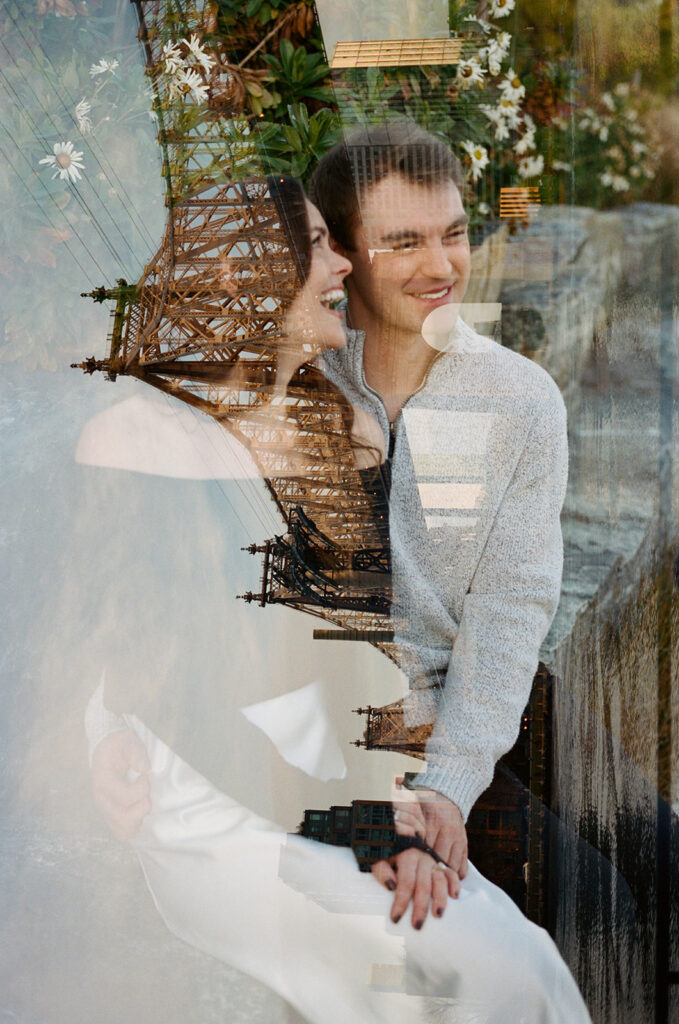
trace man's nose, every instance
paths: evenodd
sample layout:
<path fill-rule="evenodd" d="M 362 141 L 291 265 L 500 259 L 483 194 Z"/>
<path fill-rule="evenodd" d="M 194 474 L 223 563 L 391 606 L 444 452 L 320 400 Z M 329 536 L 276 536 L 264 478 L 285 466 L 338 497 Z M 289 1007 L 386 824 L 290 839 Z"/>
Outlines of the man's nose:
<path fill-rule="evenodd" d="M 430 276 L 437 277 L 445 277 L 449 276 L 452 270 L 452 265 L 447 251 L 440 241 L 427 246 L 423 251 L 422 270 Z"/>

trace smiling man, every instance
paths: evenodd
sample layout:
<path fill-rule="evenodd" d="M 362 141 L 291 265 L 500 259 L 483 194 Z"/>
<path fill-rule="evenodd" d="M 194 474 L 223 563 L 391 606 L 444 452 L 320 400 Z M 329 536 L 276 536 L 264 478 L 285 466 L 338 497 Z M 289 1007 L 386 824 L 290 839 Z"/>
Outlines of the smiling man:
<path fill-rule="evenodd" d="M 331 229 L 336 249 L 351 260 L 346 314 L 347 347 L 324 356 L 324 370 L 353 403 L 374 416 L 382 427 L 390 470 L 390 541 L 393 571 L 393 622 L 402 665 L 411 686 L 405 702 L 407 724 L 434 723 L 417 787 L 395 801 L 397 831 L 420 835 L 448 867 L 438 872 L 434 857 L 415 847 L 373 869 L 382 882 L 396 892 L 391 917 L 397 921 L 412 899 L 412 924 L 420 927 L 429 909 L 441 913 L 437 890 L 445 879 L 450 896 L 457 896 L 467 871 L 466 817 L 492 779 L 495 763 L 515 742 L 544 639 L 557 605 L 563 561 L 559 517 L 568 473 L 565 411 L 557 386 L 539 366 L 471 330 L 459 315 L 470 274 L 470 253 L 459 163 L 445 144 L 407 120 L 353 131 L 321 160 L 312 180 L 311 195 Z"/>

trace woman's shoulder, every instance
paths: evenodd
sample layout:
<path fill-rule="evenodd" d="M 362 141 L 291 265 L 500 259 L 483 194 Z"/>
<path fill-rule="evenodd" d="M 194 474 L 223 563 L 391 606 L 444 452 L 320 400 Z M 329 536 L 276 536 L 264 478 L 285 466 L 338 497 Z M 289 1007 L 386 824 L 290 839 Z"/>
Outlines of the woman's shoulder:
<path fill-rule="evenodd" d="M 260 475 L 247 449 L 223 426 L 208 416 L 195 411 L 172 399 L 163 400 L 154 396 L 134 395 L 99 412 L 84 424 L 76 447 L 75 460 L 81 464 L 184 479 L 225 479 L 248 478 Z"/>

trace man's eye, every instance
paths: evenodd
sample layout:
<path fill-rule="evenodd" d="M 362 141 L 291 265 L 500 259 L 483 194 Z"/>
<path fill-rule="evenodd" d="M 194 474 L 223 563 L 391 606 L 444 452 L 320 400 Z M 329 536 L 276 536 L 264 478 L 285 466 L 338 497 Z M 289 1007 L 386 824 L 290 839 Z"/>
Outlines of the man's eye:
<path fill-rule="evenodd" d="M 467 233 L 466 227 L 462 227 L 453 231 L 446 235 L 444 240 L 447 242 L 454 242 L 459 240 L 465 237 Z"/>

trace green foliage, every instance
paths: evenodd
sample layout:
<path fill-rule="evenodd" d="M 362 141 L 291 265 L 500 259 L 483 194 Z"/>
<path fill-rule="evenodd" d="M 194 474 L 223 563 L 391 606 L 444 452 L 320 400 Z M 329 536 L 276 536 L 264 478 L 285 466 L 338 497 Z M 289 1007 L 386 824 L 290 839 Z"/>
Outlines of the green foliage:
<path fill-rule="evenodd" d="M 268 53 L 263 58 L 271 72 L 270 80 L 275 82 L 275 94 L 281 98 L 274 113 L 276 117 L 284 116 L 289 105 L 301 102 L 316 101 L 327 104 L 334 101 L 332 88 L 326 84 L 319 84 L 328 79 L 330 70 L 320 54 L 307 52 L 303 46 L 295 48 L 289 40 L 284 38 L 280 44 L 280 57 Z"/>
<path fill-rule="evenodd" d="M 656 163 L 653 146 L 640 122 L 634 90 L 629 84 L 619 83 L 610 91 L 599 92 L 570 61 L 562 59 L 543 63 L 534 67 L 526 78 L 529 95 L 527 104 L 538 122 L 537 135 L 538 150 L 544 154 L 547 173 L 543 183 L 543 198 L 549 202 L 570 202 L 602 209 L 640 198 L 655 175 Z"/>
<path fill-rule="evenodd" d="M 289 5 L 285 0 L 248 0 L 245 6 L 245 16 L 249 18 L 256 17 L 261 25 L 264 26 L 277 17 L 281 9 Z"/>
<path fill-rule="evenodd" d="M 310 116 L 304 105 L 300 103 L 287 107 L 287 123 L 261 122 L 256 125 L 256 141 L 268 173 L 287 173 L 307 181 L 319 159 L 340 138 L 340 127 L 338 115 L 328 108 L 324 108 Z"/>

